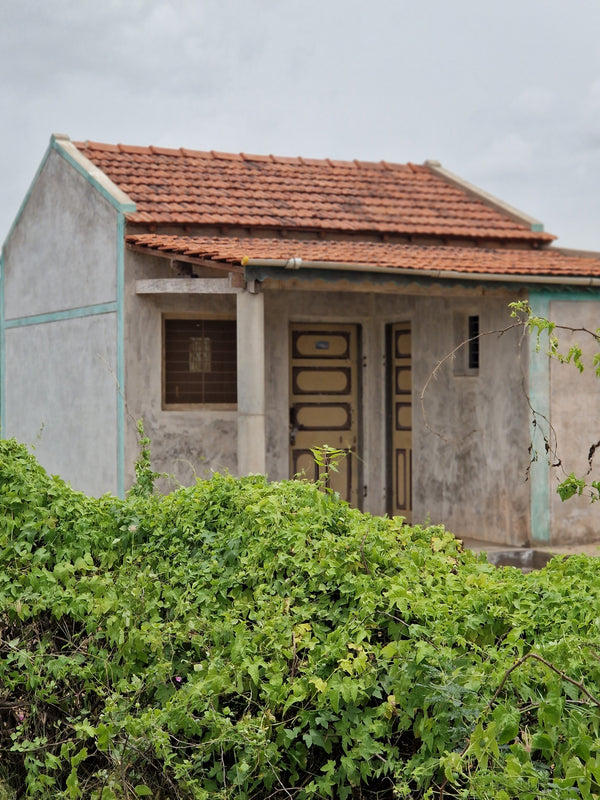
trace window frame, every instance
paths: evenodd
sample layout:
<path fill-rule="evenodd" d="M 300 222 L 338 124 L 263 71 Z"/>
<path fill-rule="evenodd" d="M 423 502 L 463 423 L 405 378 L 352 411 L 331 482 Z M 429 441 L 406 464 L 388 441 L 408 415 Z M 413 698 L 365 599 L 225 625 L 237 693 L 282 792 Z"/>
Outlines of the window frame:
<path fill-rule="evenodd" d="M 227 313 L 168 312 L 161 315 L 161 406 L 163 411 L 206 411 L 210 410 L 227 411 L 237 411 L 238 403 L 205 403 L 201 402 L 195 403 L 167 403 L 166 398 L 166 369 L 167 365 L 166 348 L 166 324 L 168 320 L 195 321 L 230 321 L 236 323 L 237 331 L 237 319 L 235 314 Z M 236 348 L 235 370 L 237 382 L 237 348 Z"/>

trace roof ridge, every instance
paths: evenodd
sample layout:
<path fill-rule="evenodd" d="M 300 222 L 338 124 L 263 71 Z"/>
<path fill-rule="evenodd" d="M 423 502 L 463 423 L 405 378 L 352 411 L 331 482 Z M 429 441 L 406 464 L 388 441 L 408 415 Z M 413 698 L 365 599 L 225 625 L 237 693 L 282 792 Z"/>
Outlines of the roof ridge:
<path fill-rule="evenodd" d="M 139 146 L 122 143 L 115 144 L 90 140 L 80 141 L 73 140 L 73 144 L 78 147 L 115 152 L 150 155 L 164 155 L 209 158 L 217 160 L 240 161 L 250 161 L 312 165 L 318 164 L 333 167 L 355 167 L 361 169 L 375 169 L 404 168 L 409 167 L 414 171 L 421 171 L 424 165 L 416 165 L 405 162 L 388 161 L 383 159 L 376 161 L 357 158 L 345 160 L 325 157 L 292 156 L 282 155 L 247 153 L 242 151 L 238 153 L 234 152 L 212 150 L 206 151 L 183 147 L 171 147 L 156 145 Z"/>

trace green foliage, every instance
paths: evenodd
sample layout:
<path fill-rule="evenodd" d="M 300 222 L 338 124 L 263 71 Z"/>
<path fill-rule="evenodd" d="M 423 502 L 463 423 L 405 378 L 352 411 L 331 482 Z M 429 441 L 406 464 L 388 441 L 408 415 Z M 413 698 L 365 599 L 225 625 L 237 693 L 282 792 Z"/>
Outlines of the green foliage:
<path fill-rule="evenodd" d="M 442 527 L 408 527 L 399 519 L 373 518 L 350 508 L 333 495 L 304 482 L 269 483 L 258 475 L 240 479 L 218 475 L 165 497 L 134 492 L 125 500 L 88 498 L 43 471 L 26 449 L 12 441 L 0 441 L 0 797 L 112 800 L 145 797 L 185 800 L 244 800 L 332 798 L 600 798 L 600 561 L 583 557 L 553 560 L 545 570 L 525 576 L 513 568 L 497 569 L 466 551 Z"/>
<path fill-rule="evenodd" d="M 153 470 L 151 463 L 151 458 L 150 447 L 151 443 L 150 438 L 146 436 L 142 418 L 136 422 L 138 437 L 138 443 L 140 450 L 139 456 L 135 463 L 135 470 L 136 480 L 131 490 L 131 494 L 139 496 L 149 495 L 153 493 L 155 480 L 161 476 Z"/>

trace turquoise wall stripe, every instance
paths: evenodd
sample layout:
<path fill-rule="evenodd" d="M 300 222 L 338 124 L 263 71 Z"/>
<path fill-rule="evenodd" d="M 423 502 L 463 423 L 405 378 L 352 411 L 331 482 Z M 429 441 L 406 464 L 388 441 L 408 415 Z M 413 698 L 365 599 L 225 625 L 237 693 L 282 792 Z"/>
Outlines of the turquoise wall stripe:
<path fill-rule="evenodd" d="M 550 359 L 546 354 L 545 343 L 542 337 L 540 351 L 536 351 L 537 339 L 535 335 L 529 335 L 529 394 L 531 407 L 535 410 L 535 426 L 531 421 L 531 442 L 537 458 L 532 462 L 529 475 L 530 487 L 531 540 L 539 542 L 547 542 L 550 538 L 550 469 L 544 441 L 544 437 L 549 435 L 550 401 Z M 536 290 L 529 293 L 529 303 L 534 315 L 549 318 L 550 299 L 554 299 L 554 295 L 544 290 Z"/>
<path fill-rule="evenodd" d="M 60 321 L 117 312 L 117 302 L 112 301 L 103 304 L 67 309 L 55 312 L 49 312 L 37 315 L 28 316 L 6 320 L 3 327 L 8 329 L 40 324 L 45 324 Z"/>
<path fill-rule="evenodd" d="M 0 437 L 1 439 L 4 426 L 5 392 L 5 354 L 4 299 L 4 253 L 0 254 Z"/>
<path fill-rule="evenodd" d="M 117 223 L 117 360 L 117 489 L 119 495 L 122 499 L 125 494 L 125 399 L 124 395 L 125 389 L 124 333 L 124 262 L 125 240 L 125 216 L 119 212 Z"/>
<path fill-rule="evenodd" d="M 558 290 L 550 288 L 545 288 L 542 290 L 538 290 L 539 295 L 543 292 L 547 297 L 549 301 L 553 302 L 558 301 L 582 301 L 598 299 L 600 296 L 600 287 L 590 287 L 583 289 L 566 289 L 562 288 Z"/>

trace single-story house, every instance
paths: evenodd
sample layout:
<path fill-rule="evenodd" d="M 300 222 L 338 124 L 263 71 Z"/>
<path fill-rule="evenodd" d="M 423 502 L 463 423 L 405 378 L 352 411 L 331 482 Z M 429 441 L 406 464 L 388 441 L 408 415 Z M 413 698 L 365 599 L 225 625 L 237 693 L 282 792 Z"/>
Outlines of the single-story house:
<path fill-rule="evenodd" d="M 599 327 L 600 256 L 558 249 L 540 223 L 469 184 L 430 160 L 423 165 L 306 159 L 80 142 L 55 134 L 2 249 L 0 290 L 0 420 L 2 435 L 33 444 L 42 465 L 89 493 L 124 493 L 133 480 L 138 447 L 135 420 L 142 418 L 151 441 L 155 468 L 184 483 L 223 469 L 235 474 L 264 473 L 275 480 L 320 474 L 311 449 L 326 445 L 346 453 L 330 476 L 330 485 L 352 504 L 372 513 L 400 515 L 413 522 L 441 522 L 458 535 L 514 545 L 600 539 L 599 509 L 580 497 L 561 505 L 554 488 L 565 471 L 586 472 L 590 444 L 600 441 L 600 390 L 592 369 L 580 376 L 572 367 L 549 360 L 511 320 L 508 303 L 525 298 L 537 312 L 565 325 Z M 550 424 L 561 463 L 544 452 Z"/>

